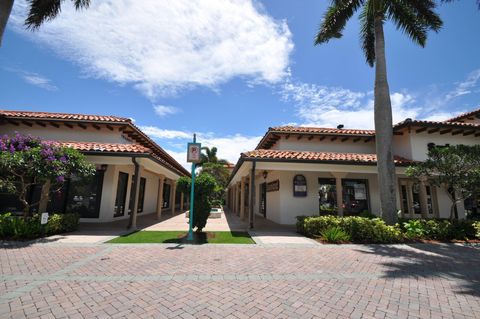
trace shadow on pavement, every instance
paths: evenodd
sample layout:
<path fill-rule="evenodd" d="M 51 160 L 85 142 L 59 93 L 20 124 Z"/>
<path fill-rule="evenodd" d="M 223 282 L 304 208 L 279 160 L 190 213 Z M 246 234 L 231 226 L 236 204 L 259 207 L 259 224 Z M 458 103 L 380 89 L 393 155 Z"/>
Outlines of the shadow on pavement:
<path fill-rule="evenodd" d="M 430 278 L 441 277 L 455 282 L 460 288 L 459 293 L 480 297 L 480 247 L 475 248 L 471 247 L 451 244 L 409 244 L 407 245 L 368 245 L 371 251 L 359 250 L 359 252 L 381 256 L 392 257 L 382 264 L 387 268 L 384 274 L 384 278 Z"/>

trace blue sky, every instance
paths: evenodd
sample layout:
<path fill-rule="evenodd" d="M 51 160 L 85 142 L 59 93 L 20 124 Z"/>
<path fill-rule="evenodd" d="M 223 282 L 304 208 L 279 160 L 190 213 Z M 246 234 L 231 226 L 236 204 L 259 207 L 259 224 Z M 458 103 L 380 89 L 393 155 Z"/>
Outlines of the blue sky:
<path fill-rule="evenodd" d="M 25 31 L 22 25 L 26 10 L 24 0 L 17 0 L 0 51 L 0 108 L 7 109 L 117 115 L 133 118 L 138 125 L 181 162 L 185 162 L 185 144 L 193 132 L 198 133 L 200 142 L 219 148 L 219 155 L 235 162 L 241 151 L 253 149 L 260 138 L 270 126 L 293 124 L 331 127 L 341 123 L 347 128 L 373 128 L 372 96 L 374 70 L 365 64 L 358 38 L 359 28 L 356 16 L 347 26 L 343 38 L 318 47 L 313 47 L 313 38 L 329 1 L 309 0 L 294 2 L 287 0 L 266 0 L 260 1 L 238 0 L 200 1 L 196 3 L 186 0 L 171 2 L 152 0 L 93 0 L 90 9 L 75 13 L 67 0 L 60 16 L 34 32 Z M 407 117 L 439 120 L 480 106 L 480 45 L 477 34 L 480 29 L 480 12 L 473 1 L 459 1 L 437 8 L 445 27 L 437 34 L 430 34 L 426 49 L 416 46 L 389 22 L 386 27 L 387 64 L 395 121 L 401 121 Z"/>

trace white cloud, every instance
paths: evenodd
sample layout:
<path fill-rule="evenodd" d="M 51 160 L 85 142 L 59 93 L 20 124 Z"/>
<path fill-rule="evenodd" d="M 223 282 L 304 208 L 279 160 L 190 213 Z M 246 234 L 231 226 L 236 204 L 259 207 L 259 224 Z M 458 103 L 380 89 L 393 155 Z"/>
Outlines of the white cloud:
<path fill-rule="evenodd" d="M 357 128 L 370 129 L 374 127 L 374 112 L 372 92 L 357 92 L 347 89 L 339 87 L 332 87 L 287 81 L 282 87 L 280 93 L 284 102 L 292 102 L 296 107 L 296 115 L 304 122 L 300 125 L 307 126 L 335 127 L 339 124 L 345 125 L 345 128 Z M 415 99 L 412 95 L 404 92 L 394 92 L 391 96 L 393 119 L 394 123 L 401 121 L 408 117 L 413 118 L 417 118 L 421 112 L 418 107 L 414 107 Z"/>
<path fill-rule="evenodd" d="M 472 93 L 472 90 L 476 87 L 478 82 L 480 79 L 480 69 L 477 69 L 470 73 L 464 81 L 460 82 L 458 82 L 455 88 L 450 92 L 446 95 L 446 100 L 450 100 L 454 98 Z"/>
<path fill-rule="evenodd" d="M 54 82 L 43 75 L 33 72 L 26 71 L 19 68 L 6 67 L 2 67 L 3 70 L 17 74 L 20 77 L 27 83 L 49 91 L 57 91 L 58 87 L 52 83 Z"/>
<path fill-rule="evenodd" d="M 115 0 L 93 1 L 87 10 L 75 11 L 70 0 L 62 3 L 62 13 L 54 20 L 46 23 L 35 33 L 25 32 L 23 24 L 26 13 L 26 0 L 18 0 L 15 4 L 10 21 L 13 29 L 52 48 L 63 57 L 80 65 L 87 76 L 106 79 L 121 84 L 131 84 L 152 99 L 161 95 L 175 93 L 182 89 L 200 86 L 215 87 L 235 77 L 245 77 L 246 81 L 275 83 L 281 80 L 288 72 L 289 56 L 293 48 L 291 33 L 285 21 L 277 21 L 267 14 L 255 0 L 222 0 L 200 1 L 179 0 L 173 1 L 145 0 Z"/>
<path fill-rule="evenodd" d="M 192 137 L 193 135 L 190 133 L 182 131 L 176 130 L 172 130 L 162 129 L 157 127 L 151 126 L 141 126 L 140 129 L 145 133 L 151 137 L 159 139 L 187 139 Z"/>
<path fill-rule="evenodd" d="M 255 149 L 262 136 L 252 136 L 237 134 L 221 136 L 211 132 L 203 132 L 197 133 L 197 141 L 202 144 L 202 147 L 217 147 L 218 151 L 217 154 L 218 158 L 226 160 L 232 163 L 236 163 L 239 158 L 241 153 L 247 151 Z M 166 130 L 151 126 L 144 126 L 139 128 L 154 139 L 182 165 L 187 168 L 191 165 L 186 162 L 186 151 L 187 143 L 191 141 L 193 133 L 185 131 Z"/>
<path fill-rule="evenodd" d="M 53 84 L 51 80 L 43 76 L 36 73 L 33 73 L 23 72 L 21 76 L 25 82 L 43 89 L 50 91 L 54 91 L 58 90 L 58 87 Z"/>
<path fill-rule="evenodd" d="M 172 106 L 162 105 L 156 105 L 155 107 L 154 105 L 154 110 L 157 115 L 161 117 L 164 117 L 175 114 L 181 111 L 177 108 Z"/>

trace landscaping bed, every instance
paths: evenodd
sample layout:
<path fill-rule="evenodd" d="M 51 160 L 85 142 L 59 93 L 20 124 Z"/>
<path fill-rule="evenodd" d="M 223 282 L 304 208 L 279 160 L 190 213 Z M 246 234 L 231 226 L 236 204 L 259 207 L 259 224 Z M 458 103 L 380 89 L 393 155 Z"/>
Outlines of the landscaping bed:
<path fill-rule="evenodd" d="M 205 243 L 214 244 L 256 244 L 247 232 L 223 232 L 219 231 L 213 232 L 194 232 L 194 241 L 187 241 L 187 232 L 183 231 L 139 231 L 121 236 L 108 241 L 107 243 L 114 243 L 118 244 L 125 243 L 166 243 L 189 244 L 207 244 Z"/>
<path fill-rule="evenodd" d="M 71 232 L 78 229 L 79 221 L 79 214 L 50 214 L 47 224 L 42 225 L 40 222 L 40 215 L 36 214 L 31 217 L 14 216 L 10 213 L 0 214 L 0 240 L 30 240 L 62 233 Z"/>
<path fill-rule="evenodd" d="M 402 219 L 394 226 L 386 225 L 382 219 L 378 218 L 353 217 L 323 216 L 311 217 L 301 216 L 297 218 L 297 231 L 305 236 L 313 238 L 325 243 L 379 243 L 384 244 L 393 243 L 416 242 L 479 242 L 480 238 L 480 221 L 461 220 L 415 219 Z"/>

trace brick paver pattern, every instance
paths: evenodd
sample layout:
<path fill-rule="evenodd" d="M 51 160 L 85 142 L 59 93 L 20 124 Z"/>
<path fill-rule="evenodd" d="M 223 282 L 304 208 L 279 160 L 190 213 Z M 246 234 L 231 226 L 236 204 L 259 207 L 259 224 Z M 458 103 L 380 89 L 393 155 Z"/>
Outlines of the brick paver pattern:
<path fill-rule="evenodd" d="M 221 245 L 187 246 L 163 245 L 106 245 L 78 246 L 45 244 L 29 246 L 1 248 L 0 253 L 0 318 L 279 318 L 480 318 L 480 249 L 455 245 L 370 245 L 276 247 L 262 246 Z"/>

